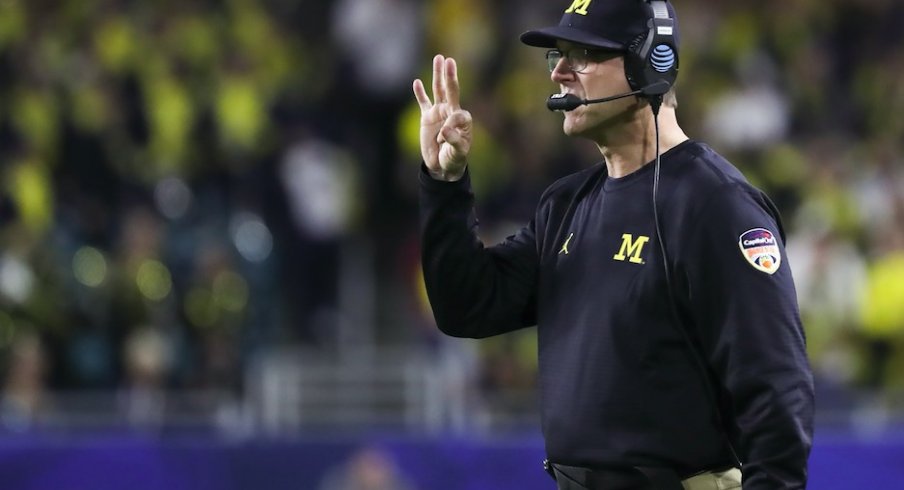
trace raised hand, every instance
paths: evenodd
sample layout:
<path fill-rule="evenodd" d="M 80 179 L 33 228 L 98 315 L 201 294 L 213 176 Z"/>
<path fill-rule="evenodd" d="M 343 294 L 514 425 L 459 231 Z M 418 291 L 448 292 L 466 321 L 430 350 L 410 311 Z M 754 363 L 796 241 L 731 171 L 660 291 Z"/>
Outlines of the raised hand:
<path fill-rule="evenodd" d="M 423 158 L 427 168 L 432 177 L 439 180 L 452 181 L 459 180 L 464 173 L 472 139 L 472 119 L 469 112 L 461 109 L 459 103 L 460 88 L 457 73 L 457 67 L 454 59 L 436 55 L 433 60 L 433 103 L 429 98 L 420 79 L 413 80 L 413 90 L 421 111 L 420 144 Z"/>

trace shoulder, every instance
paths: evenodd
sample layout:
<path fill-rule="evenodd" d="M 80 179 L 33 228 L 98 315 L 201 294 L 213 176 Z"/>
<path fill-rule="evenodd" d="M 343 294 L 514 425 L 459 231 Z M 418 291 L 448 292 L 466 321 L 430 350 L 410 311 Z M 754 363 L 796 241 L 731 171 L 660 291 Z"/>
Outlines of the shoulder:
<path fill-rule="evenodd" d="M 545 189 L 540 200 L 541 205 L 551 201 L 570 201 L 588 185 L 597 181 L 606 172 L 605 165 L 598 163 L 586 169 L 568 175 L 558 179 Z"/>
<path fill-rule="evenodd" d="M 670 208 L 684 215 L 680 218 L 689 230 L 709 227 L 720 227 L 731 222 L 737 222 L 737 226 L 751 228 L 767 225 L 783 236 L 779 211 L 766 194 L 751 184 L 737 168 L 721 155 L 704 143 L 693 142 L 682 151 L 682 157 L 670 168 Z"/>
<path fill-rule="evenodd" d="M 709 191 L 724 187 L 736 186 L 745 187 L 752 187 L 742 173 L 731 163 L 707 144 L 695 141 L 689 141 L 676 156 L 678 160 L 672 167 L 680 181 L 682 187 L 688 187 L 694 191 Z"/>
<path fill-rule="evenodd" d="M 681 150 L 669 167 L 668 177 L 671 191 L 670 201 L 675 204 L 687 206 L 692 212 L 708 209 L 715 205 L 736 202 L 748 202 L 753 201 L 768 206 L 768 199 L 764 193 L 752 185 L 738 168 L 705 143 L 690 141 Z"/>
<path fill-rule="evenodd" d="M 544 191 L 537 205 L 535 212 L 535 222 L 538 232 L 545 229 L 548 223 L 557 222 L 562 219 L 577 200 L 598 181 L 607 174 L 605 164 L 599 163 L 584 170 L 570 174 L 555 181 Z"/>

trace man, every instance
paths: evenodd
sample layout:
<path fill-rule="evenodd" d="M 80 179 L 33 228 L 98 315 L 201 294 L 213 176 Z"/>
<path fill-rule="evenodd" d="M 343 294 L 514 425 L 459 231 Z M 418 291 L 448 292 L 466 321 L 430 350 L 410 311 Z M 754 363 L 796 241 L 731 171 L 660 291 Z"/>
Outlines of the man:
<path fill-rule="evenodd" d="M 779 216 L 771 202 L 710 147 L 687 137 L 676 122 L 674 93 L 663 94 L 663 84 L 637 85 L 633 56 L 650 36 L 665 35 L 677 50 L 677 18 L 664 1 L 616 0 L 576 0 L 567 7 L 559 25 L 525 33 L 520 39 L 528 45 L 552 48 L 547 54 L 552 80 L 571 98 L 582 101 L 634 92 L 639 94 L 605 103 L 580 105 L 564 114 L 563 132 L 596 142 L 604 162 L 555 182 L 543 194 L 532 222 L 497 246 L 485 247 L 478 238 L 466 161 L 471 145 L 471 115 L 460 108 L 456 62 L 438 55 L 433 60 L 432 102 L 419 79 L 412 86 L 422 112 L 420 136 L 424 165 L 420 174 L 423 265 L 428 293 L 439 329 L 452 336 L 482 338 L 537 324 L 542 425 L 547 454 L 559 489 L 711 489 L 742 488 L 747 490 L 805 488 L 812 432 L 813 383 Z"/>

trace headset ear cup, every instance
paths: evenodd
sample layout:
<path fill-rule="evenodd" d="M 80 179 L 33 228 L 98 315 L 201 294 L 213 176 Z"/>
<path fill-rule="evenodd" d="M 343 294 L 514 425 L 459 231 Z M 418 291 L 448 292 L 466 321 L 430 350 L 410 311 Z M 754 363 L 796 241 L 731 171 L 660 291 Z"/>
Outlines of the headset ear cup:
<path fill-rule="evenodd" d="M 677 39 L 674 34 L 677 24 L 673 16 L 669 14 L 668 0 L 638 0 L 644 3 L 648 14 L 647 31 L 637 36 L 628 44 L 625 58 L 625 76 L 632 90 L 643 90 L 646 97 L 661 101 L 661 96 L 671 89 L 678 76 L 678 61 Z"/>
<path fill-rule="evenodd" d="M 646 78 L 645 73 L 646 57 L 642 52 L 647 37 L 646 33 L 635 37 L 628 46 L 627 52 L 625 58 L 625 74 L 631 90 L 639 90 L 648 84 Z"/>

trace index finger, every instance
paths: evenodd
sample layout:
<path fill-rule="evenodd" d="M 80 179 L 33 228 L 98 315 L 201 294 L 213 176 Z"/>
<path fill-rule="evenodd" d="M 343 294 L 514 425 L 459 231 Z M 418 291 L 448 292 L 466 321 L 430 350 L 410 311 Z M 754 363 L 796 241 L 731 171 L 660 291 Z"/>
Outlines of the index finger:
<path fill-rule="evenodd" d="M 457 64 L 453 58 L 447 58 L 444 69 L 444 77 L 446 88 L 446 95 L 449 102 L 453 109 L 460 109 L 460 86 L 457 73 Z"/>
<path fill-rule="evenodd" d="M 422 113 L 427 111 L 432 105 L 426 93 L 423 83 L 420 79 L 416 79 L 413 83 L 413 89 L 416 100 L 420 108 Z"/>

